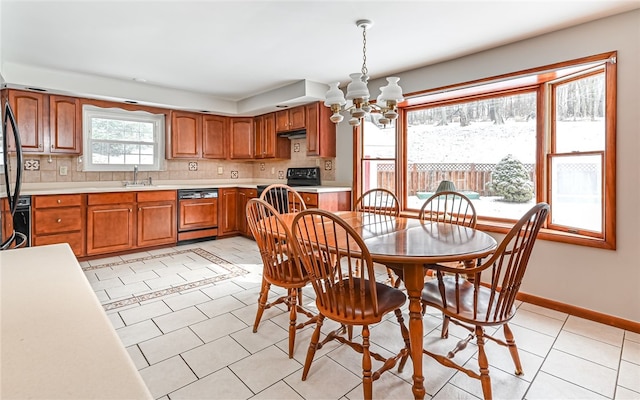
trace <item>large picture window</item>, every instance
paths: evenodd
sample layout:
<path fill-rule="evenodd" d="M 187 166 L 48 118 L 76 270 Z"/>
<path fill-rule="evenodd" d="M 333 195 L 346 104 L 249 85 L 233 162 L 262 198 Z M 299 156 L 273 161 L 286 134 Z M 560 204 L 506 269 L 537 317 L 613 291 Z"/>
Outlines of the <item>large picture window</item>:
<path fill-rule="evenodd" d="M 447 181 L 472 200 L 478 215 L 478 225 L 481 229 L 502 232 L 536 203 L 543 201 L 551 205 L 551 213 L 541 234 L 542 238 L 611 249 L 615 248 L 615 132 L 616 53 L 610 53 L 557 64 L 497 78 L 488 78 L 407 97 L 407 101 L 401 106 L 397 129 L 384 131 L 374 123 L 363 123 L 361 142 L 362 166 L 359 186 L 363 191 L 372 187 L 392 187 L 398 194 L 403 212 L 410 215 L 417 212 L 427 198 L 435 193 L 442 181 Z"/>
<path fill-rule="evenodd" d="M 136 164 L 140 170 L 157 171 L 163 169 L 164 151 L 164 115 L 153 114 L 143 111 L 130 111 L 119 109 L 107 109 L 86 105 L 83 108 L 83 123 L 85 156 L 84 157 L 84 170 L 89 171 L 130 171 Z"/>

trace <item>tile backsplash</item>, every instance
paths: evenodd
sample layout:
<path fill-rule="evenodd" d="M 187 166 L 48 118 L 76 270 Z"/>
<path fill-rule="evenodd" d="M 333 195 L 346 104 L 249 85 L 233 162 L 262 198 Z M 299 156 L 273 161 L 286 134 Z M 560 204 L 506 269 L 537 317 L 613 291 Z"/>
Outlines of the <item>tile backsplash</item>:
<path fill-rule="evenodd" d="M 155 181 L 161 180 L 182 180 L 239 179 L 268 179 L 277 180 L 286 178 L 281 172 L 290 167 L 302 167 L 319 166 L 321 171 L 321 179 L 323 183 L 335 182 L 335 158 L 306 157 L 306 139 L 291 139 L 292 151 L 290 160 L 259 160 L 245 161 L 196 159 L 198 160 L 166 160 L 164 171 L 149 172 L 141 171 L 138 175 L 138 180 L 144 180 L 150 177 Z M 133 168 L 128 172 L 83 172 L 80 158 L 76 156 L 52 156 L 36 155 L 27 153 L 24 155 L 25 163 L 29 163 L 29 169 L 25 169 L 23 175 L 23 183 L 58 182 L 109 181 L 118 181 L 133 180 Z M 61 171 L 66 170 L 66 175 L 61 175 Z"/>

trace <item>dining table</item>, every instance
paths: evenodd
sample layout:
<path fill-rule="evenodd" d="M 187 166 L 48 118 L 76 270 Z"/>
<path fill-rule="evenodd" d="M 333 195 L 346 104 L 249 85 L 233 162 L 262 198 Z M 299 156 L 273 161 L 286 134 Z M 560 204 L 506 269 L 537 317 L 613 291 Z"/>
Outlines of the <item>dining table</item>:
<path fill-rule="evenodd" d="M 445 262 L 458 261 L 468 265 L 475 265 L 476 260 L 485 257 L 495 251 L 497 244 L 496 240 L 488 234 L 476 229 L 448 223 L 426 221 L 411 217 L 382 215 L 374 213 L 353 211 L 334 212 L 354 229 L 364 241 L 371 255 L 373 261 L 387 266 L 401 273 L 409 301 L 409 319 L 410 349 L 413 368 L 413 384 L 412 389 L 415 399 L 424 399 L 425 393 L 423 368 L 422 370 L 423 329 L 421 297 L 425 276 L 425 263 L 433 265 Z M 291 227 L 295 213 L 281 215 L 285 224 Z"/>

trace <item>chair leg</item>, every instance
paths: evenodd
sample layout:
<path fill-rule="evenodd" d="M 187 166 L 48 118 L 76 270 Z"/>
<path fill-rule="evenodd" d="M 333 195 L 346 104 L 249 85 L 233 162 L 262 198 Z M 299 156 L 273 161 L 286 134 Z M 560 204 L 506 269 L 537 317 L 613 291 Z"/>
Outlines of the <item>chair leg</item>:
<path fill-rule="evenodd" d="M 256 316 L 253 329 L 253 333 L 256 333 L 267 302 L 269 289 L 270 289 L 270 283 L 263 279 L 262 282 L 262 286 L 259 297 L 258 302 L 258 307 Z"/>
<path fill-rule="evenodd" d="M 312 335 L 309 346 L 303 370 L 302 379 L 304 381 L 306 380 L 308 373 L 316 351 L 318 345 L 320 334 L 321 329 L 325 316 L 319 313 L 316 323 L 316 327 Z"/>
<path fill-rule="evenodd" d="M 400 326 L 402 336 L 405 343 L 405 347 L 409 350 L 406 355 L 401 358 L 398 368 L 398 372 L 402 372 L 407 360 L 411 353 L 410 350 L 410 336 L 407 328 L 404 322 L 404 318 L 400 309 L 396 309 L 394 312 L 396 316 L 398 322 Z"/>
<path fill-rule="evenodd" d="M 523 375 L 523 373 L 518 351 L 512 332 L 509 326 L 505 323 L 503 326 L 504 333 L 509 350 L 515 366 L 515 375 Z"/>
<path fill-rule="evenodd" d="M 290 303 L 292 304 L 290 308 L 290 313 L 289 336 L 289 359 L 293 358 L 294 347 L 295 343 L 297 311 L 297 299 L 298 289 L 288 289 L 290 298 Z"/>
<path fill-rule="evenodd" d="M 372 399 L 372 366 L 370 350 L 370 343 L 369 339 L 370 333 L 368 325 L 363 325 L 362 330 L 362 345 L 363 343 L 362 353 L 363 383 L 364 397 L 365 400 Z"/>
<path fill-rule="evenodd" d="M 443 323 L 441 335 L 441 338 L 444 339 L 448 338 L 448 331 L 450 319 L 448 316 L 444 315 L 443 316 Z"/>
<path fill-rule="evenodd" d="M 478 362 L 480 373 L 480 379 L 482 387 L 483 392 L 483 396 L 485 400 L 492 400 L 492 395 L 491 382 L 489 374 L 489 366 L 487 357 L 484 348 L 485 341 L 484 336 L 484 329 L 480 326 L 476 326 L 475 332 L 477 340 L 478 352 Z"/>

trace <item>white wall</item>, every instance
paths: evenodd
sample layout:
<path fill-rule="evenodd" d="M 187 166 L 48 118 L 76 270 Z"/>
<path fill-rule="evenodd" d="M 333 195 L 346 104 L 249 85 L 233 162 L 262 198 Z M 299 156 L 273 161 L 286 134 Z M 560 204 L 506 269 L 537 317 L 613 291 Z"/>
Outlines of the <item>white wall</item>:
<path fill-rule="evenodd" d="M 536 245 L 522 290 L 527 293 L 614 316 L 640 322 L 640 164 L 639 160 L 640 144 L 640 9 L 629 12 L 454 60 L 398 74 L 404 92 L 409 93 L 522 70 L 611 51 L 618 51 L 617 148 L 617 250 L 604 250 L 540 240 Z M 350 128 L 343 122 L 338 130 L 338 149 L 351 148 Z M 343 173 L 352 173 L 351 168 L 347 168 L 353 155 L 340 153 L 336 163 Z M 369 86 L 375 88 L 383 85 L 383 78 L 372 82 Z"/>

